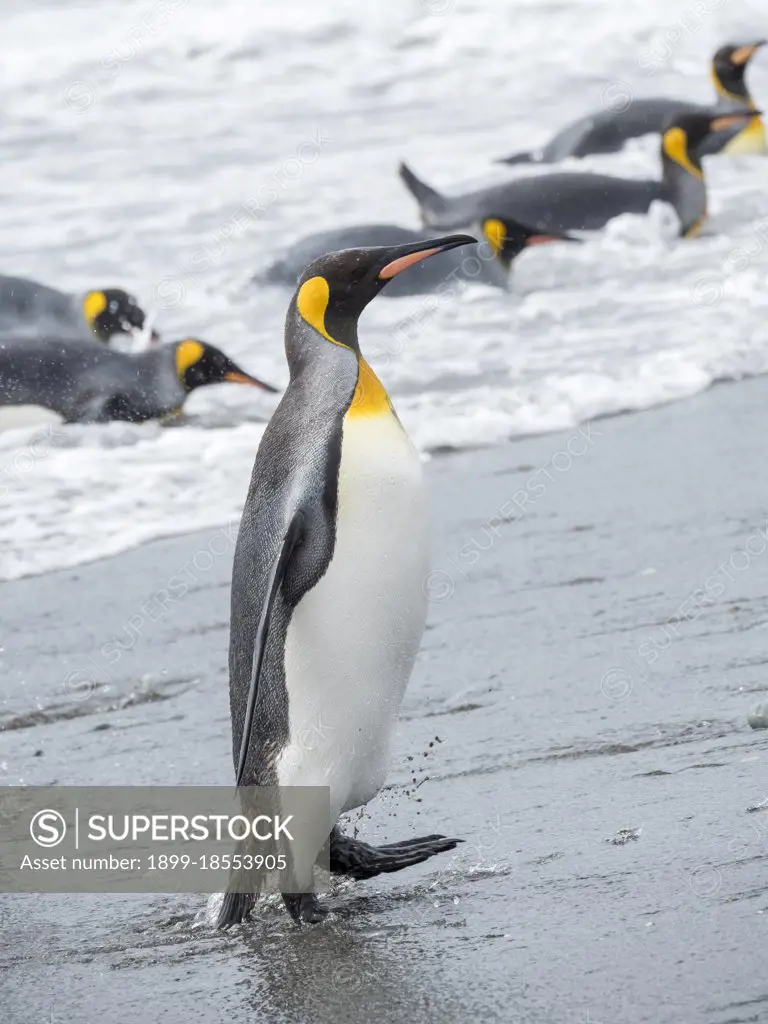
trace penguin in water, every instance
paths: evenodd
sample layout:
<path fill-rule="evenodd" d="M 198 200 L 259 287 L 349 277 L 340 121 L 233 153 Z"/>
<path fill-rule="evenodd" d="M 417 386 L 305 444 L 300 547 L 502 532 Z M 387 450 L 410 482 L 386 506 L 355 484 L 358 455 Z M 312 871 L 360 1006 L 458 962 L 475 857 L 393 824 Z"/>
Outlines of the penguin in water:
<path fill-rule="evenodd" d="M 42 406 L 59 414 L 65 422 L 101 423 L 113 420 L 141 422 L 175 413 L 182 407 L 189 393 L 199 387 L 219 382 L 250 384 L 271 392 L 278 390 L 248 374 L 214 346 L 193 338 L 165 345 L 157 345 L 141 353 L 127 354 L 79 338 L 61 342 L 57 339 L 0 339 L 0 406 Z"/>
<path fill-rule="evenodd" d="M 439 291 L 442 286 L 458 279 L 504 288 L 508 285 L 510 269 L 514 260 L 526 247 L 558 241 L 579 241 L 566 234 L 545 233 L 508 218 L 489 217 L 479 227 L 486 242 L 471 247 L 446 251 L 414 266 L 409 273 L 396 277 L 382 294 L 386 297 L 410 296 Z M 308 263 L 328 252 L 349 248 L 414 244 L 421 240 L 423 233 L 391 225 L 361 225 L 316 233 L 299 241 L 269 267 L 260 279 L 271 284 L 295 286 Z"/>
<path fill-rule="evenodd" d="M 121 333 L 132 335 L 145 329 L 146 314 L 134 298 L 122 289 L 109 288 L 90 291 L 81 296 L 65 293 L 29 279 L 0 275 L 0 333 L 19 335 L 28 333 L 37 336 L 82 337 L 106 343 L 115 335 Z M 152 338 L 157 341 L 158 335 L 153 330 Z"/>
<path fill-rule="evenodd" d="M 589 154 L 618 152 L 629 139 L 661 131 L 667 118 L 677 113 L 705 113 L 710 108 L 685 101 L 661 98 L 632 98 L 624 110 L 601 110 L 568 125 L 559 132 L 539 151 L 521 152 L 495 162 L 507 164 L 534 163 L 554 163 L 569 157 L 583 157 Z M 717 50 L 712 61 L 711 74 L 717 97 L 715 109 L 719 114 L 748 110 L 754 115 L 746 122 L 727 130 L 712 131 L 699 147 L 699 155 L 761 153 L 767 152 L 764 124 L 746 85 L 745 74 L 749 61 L 766 40 L 746 44 L 728 44 Z"/>
<path fill-rule="evenodd" d="M 259 446 L 239 531 L 233 567 L 229 669 L 234 762 L 237 786 L 328 786 L 332 818 L 316 852 L 293 868 L 300 890 L 282 897 L 296 922 L 317 922 L 325 912 L 310 890 L 314 861 L 324 843 L 329 843 L 331 872 L 360 879 L 398 870 L 455 847 L 459 841 L 436 835 L 376 848 L 343 835 L 337 824 L 340 814 L 370 802 L 385 782 L 391 734 L 424 630 L 427 609 L 423 583 L 429 564 L 426 498 L 420 459 L 401 425 L 385 389 L 360 352 L 356 322 L 367 305 L 396 276 L 432 256 L 477 241 L 468 235 L 457 235 L 395 246 L 353 249 L 324 255 L 305 270 L 289 306 L 284 337 L 291 380 Z M 257 893 L 237 892 L 231 879 L 216 925 L 225 928 L 248 917 Z M 300 741 L 313 728 L 319 734 L 310 751 Z"/>
<path fill-rule="evenodd" d="M 673 114 L 661 136 L 661 180 L 640 180 L 583 172 L 562 172 L 525 177 L 458 197 L 445 197 L 424 183 L 403 163 L 400 167 L 400 178 L 419 204 L 424 224 L 444 230 L 463 227 L 487 216 L 518 217 L 546 232 L 589 231 L 602 229 L 612 219 L 624 213 L 645 214 L 653 201 L 659 200 L 670 204 L 679 217 L 681 237 L 695 237 L 707 217 L 707 196 L 698 146 L 711 131 L 725 131 L 751 118 L 749 113 L 719 114 Z"/>

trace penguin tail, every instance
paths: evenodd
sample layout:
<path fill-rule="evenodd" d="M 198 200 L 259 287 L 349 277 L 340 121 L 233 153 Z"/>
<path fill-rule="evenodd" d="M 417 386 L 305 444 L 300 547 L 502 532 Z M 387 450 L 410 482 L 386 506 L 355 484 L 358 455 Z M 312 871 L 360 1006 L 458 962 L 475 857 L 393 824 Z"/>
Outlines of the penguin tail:
<path fill-rule="evenodd" d="M 418 178 L 415 173 L 402 161 L 399 166 L 399 175 L 406 188 L 416 200 L 419 205 L 425 225 L 429 225 L 437 220 L 449 209 L 450 203 L 444 196 Z"/>
<path fill-rule="evenodd" d="M 494 163 L 508 165 L 528 164 L 529 163 L 540 162 L 532 152 L 520 152 L 507 157 L 494 160 Z"/>
<path fill-rule="evenodd" d="M 215 925 L 216 930 L 225 930 L 248 919 L 255 903 L 255 895 L 250 893 L 226 892 Z"/>
<path fill-rule="evenodd" d="M 295 274 L 291 274 L 291 270 L 283 259 L 277 259 L 262 271 L 255 275 L 252 279 L 253 283 L 264 283 L 278 285 L 295 284 Z"/>

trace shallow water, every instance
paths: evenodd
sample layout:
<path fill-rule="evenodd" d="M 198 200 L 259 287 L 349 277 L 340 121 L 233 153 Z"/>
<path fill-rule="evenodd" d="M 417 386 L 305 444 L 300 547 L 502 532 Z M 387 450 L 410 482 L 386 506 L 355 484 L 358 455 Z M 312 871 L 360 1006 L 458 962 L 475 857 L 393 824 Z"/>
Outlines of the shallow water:
<path fill-rule="evenodd" d="M 0 1000 L 7 1023 L 120 1020 L 124 1024 L 275 1021 L 293 1024 L 483 1020 L 529 1024 L 753 1023 L 765 1019 L 768 826 L 766 791 L 767 733 L 750 731 L 745 714 L 766 695 L 765 645 L 768 616 L 763 430 L 768 381 L 762 379 L 719 388 L 646 414 L 597 421 L 572 431 L 433 460 L 427 471 L 436 527 L 428 628 L 403 710 L 387 788 L 353 824 L 374 841 L 442 831 L 466 839 L 456 852 L 387 879 L 341 886 L 328 897 L 332 919 L 316 930 L 296 931 L 275 906 L 266 907 L 249 926 L 220 937 L 201 925 L 205 896 L 0 897 Z M 231 777 L 226 664 L 232 533 L 226 528 L 160 541 L 91 565 L 5 584 L 3 649 L 0 653 L 0 784 L 224 784 Z"/>
<path fill-rule="evenodd" d="M 297 0 L 285 11 L 262 1 L 224 0 L 214 6 L 188 1 L 60 4 L 38 1 L 6 3 L 0 21 L 8 52 L 0 70 L 5 106 L 1 128 L 6 179 L 0 271 L 27 275 L 72 290 L 114 282 L 132 289 L 160 313 L 157 325 L 169 339 L 195 333 L 221 346 L 258 375 L 281 384 L 288 379 L 281 349 L 285 294 L 252 286 L 251 277 L 301 234 L 371 219 L 417 227 L 416 210 L 394 173 L 401 157 L 438 188 L 505 178 L 490 159 L 541 142 L 566 120 L 634 92 L 708 97 L 707 60 L 723 39 L 764 36 L 764 11 L 758 1 L 711 2 L 701 14 L 684 0 L 652 0 L 626 9 L 609 0 L 540 0 L 499 5 L 486 0 L 394 0 L 383 8 L 340 0 L 324 6 Z M 509 295 L 474 285 L 434 309 L 430 299 L 378 301 L 363 316 L 363 348 L 391 390 L 404 423 L 424 450 L 495 444 L 513 436 L 563 429 L 599 414 L 654 405 L 705 389 L 714 379 L 764 373 L 768 356 L 765 330 L 768 213 L 765 158 L 710 159 L 711 220 L 704 238 L 678 243 L 664 212 L 616 221 L 603 236 L 582 246 L 548 246 L 523 254 Z M 32 426 L 0 435 L 0 578 L 14 578 L 110 554 L 149 539 L 226 522 L 240 511 L 256 446 L 274 402 L 249 390 L 223 385 L 194 395 L 188 404 L 190 426 L 178 431 L 147 426 L 72 427 L 41 435 Z M 655 141 L 646 138 L 615 157 L 592 159 L 584 165 L 634 175 L 656 174 Z M 768 98 L 768 50 L 753 60 L 748 80 L 759 103 Z"/>

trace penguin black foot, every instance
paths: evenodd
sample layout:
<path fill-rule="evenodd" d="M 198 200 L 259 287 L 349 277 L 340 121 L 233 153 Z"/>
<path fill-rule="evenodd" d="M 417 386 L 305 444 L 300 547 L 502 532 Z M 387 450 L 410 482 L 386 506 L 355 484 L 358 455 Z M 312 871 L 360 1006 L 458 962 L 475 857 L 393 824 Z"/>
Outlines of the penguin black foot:
<path fill-rule="evenodd" d="M 314 893 L 300 893 L 296 894 L 284 893 L 283 898 L 284 903 L 292 918 L 298 925 L 305 924 L 318 924 L 327 916 L 328 910 L 322 906 Z"/>
<path fill-rule="evenodd" d="M 344 835 L 338 828 L 334 828 L 330 837 L 330 851 L 329 864 L 331 873 L 342 875 L 359 880 L 368 879 L 383 873 L 395 872 L 422 862 L 439 853 L 453 849 L 464 840 L 450 838 L 437 834 L 402 842 L 375 847 Z"/>
<path fill-rule="evenodd" d="M 248 893 L 226 892 L 224 897 L 215 926 L 216 930 L 225 930 L 248 919 L 255 903 L 255 895 Z"/>

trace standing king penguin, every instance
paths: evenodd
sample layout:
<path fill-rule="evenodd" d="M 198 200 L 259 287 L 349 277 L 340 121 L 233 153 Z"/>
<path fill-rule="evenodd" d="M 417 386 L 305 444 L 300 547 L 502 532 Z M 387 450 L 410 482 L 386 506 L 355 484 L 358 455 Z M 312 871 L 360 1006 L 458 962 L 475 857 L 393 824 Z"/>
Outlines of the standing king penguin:
<path fill-rule="evenodd" d="M 344 250 L 321 256 L 304 271 L 289 307 L 284 337 L 291 380 L 259 446 L 241 522 L 233 566 L 229 670 L 234 762 L 238 786 L 313 786 L 330 788 L 329 848 L 330 872 L 361 879 L 407 867 L 456 846 L 458 841 L 435 835 L 376 848 L 343 835 L 336 823 L 341 814 L 370 802 L 385 782 L 391 735 L 425 627 L 426 603 L 423 582 L 429 566 L 426 494 L 419 457 L 402 427 L 386 391 L 359 351 L 357 318 L 388 281 L 426 258 L 477 240 L 464 234 L 402 245 Z M 282 897 L 295 922 L 317 923 L 326 912 L 309 890 L 318 849 L 309 861 L 293 865 L 299 891 Z M 231 882 L 216 925 L 224 929 L 247 918 L 258 893 L 235 892 Z M 313 735 L 312 749 L 300 738 Z"/>

